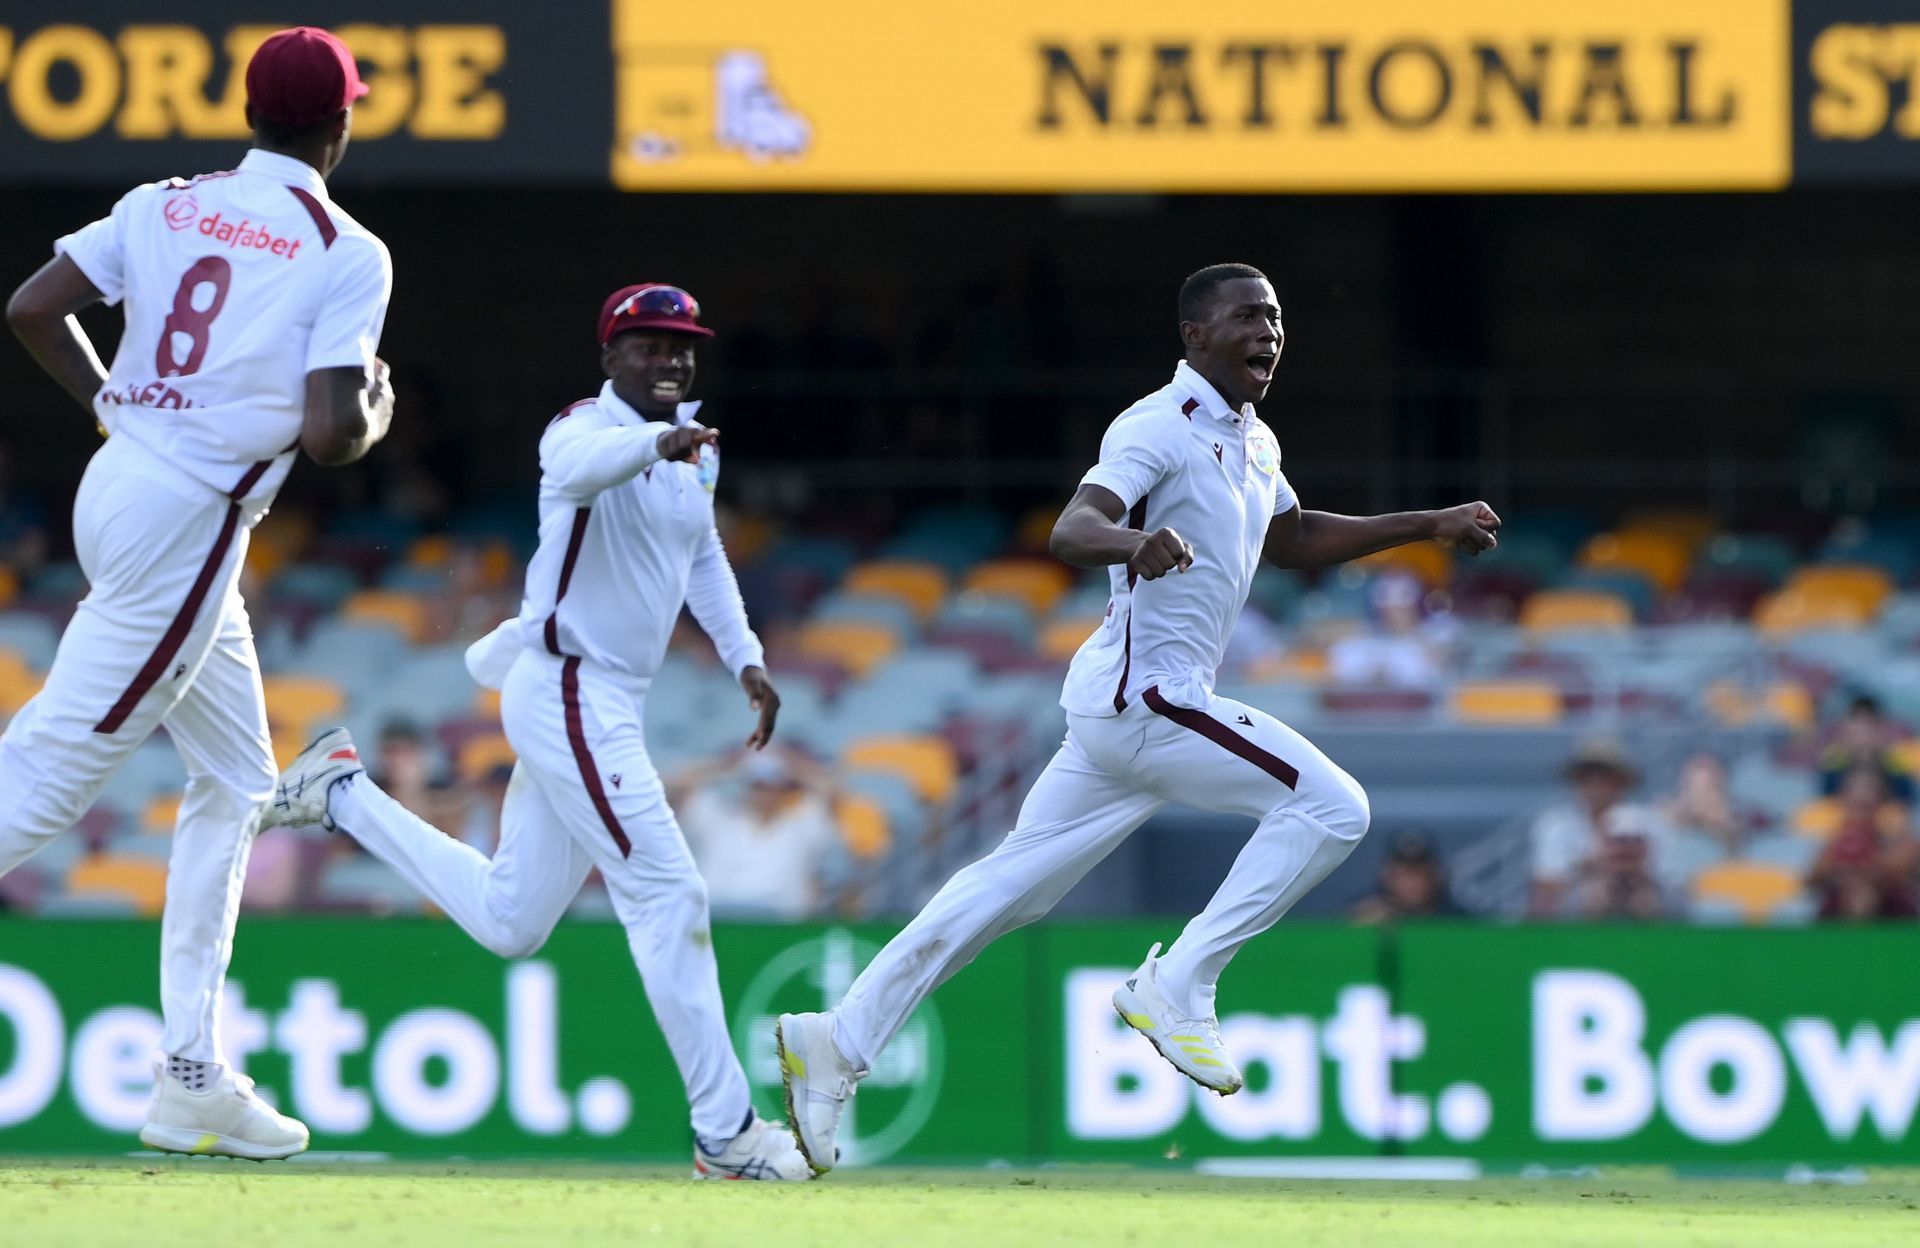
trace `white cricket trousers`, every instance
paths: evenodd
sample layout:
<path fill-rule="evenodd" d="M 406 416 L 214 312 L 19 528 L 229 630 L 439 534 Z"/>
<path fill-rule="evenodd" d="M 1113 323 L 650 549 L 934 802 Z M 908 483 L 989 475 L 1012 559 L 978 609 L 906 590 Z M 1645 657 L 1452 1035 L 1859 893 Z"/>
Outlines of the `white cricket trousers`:
<path fill-rule="evenodd" d="M 258 663 L 238 580 L 253 514 L 123 436 L 114 436 L 93 456 L 75 499 L 73 538 L 91 589 L 68 624 L 43 691 L 19 711 L 0 740 L 0 875 L 10 871 L 84 815 L 118 767 L 163 722 L 189 776 L 172 842 L 161 941 L 161 987 L 165 1053 L 196 1060 L 223 1062 L 217 1019 L 246 869 L 259 812 L 276 779 Z M 244 494 L 260 473 L 236 471 L 236 494 Z"/>
<path fill-rule="evenodd" d="M 1153 686 L 1116 717 L 1068 716 L 1067 738 L 1025 799 L 1014 831 L 990 854 L 958 872 L 855 980 L 835 1012 L 835 1042 L 857 1067 L 868 1067 L 926 997 L 1000 935 L 1042 917 L 1093 867 L 1150 816 L 1168 803 L 1256 818 L 1259 823 L 1211 901 L 1159 959 L 1158 982 L 1173 1003 L 1196 1017 L 1211 1016 L 1219 976 L 1242 944 L 1271 926 L 1347 857 L 1369 826 L 1369 808 L 1362 787 L 1300 734 L 1257 708 L 1220 696 L 1197 696 L 1198 707 L 1174 705 Z"/>
<path fill-rule="evenodd" d="M 749 1085 L 729 1038 L 711 939 L 707 893 L 642 739 L 645 685 L 590 663 L 527 649 L 517 658 L 502 687 L 502 725 L 519 758 L 506 794 L 499 843 L 491 859 L 413 815 L 362 775 L 333 787 L 328 810 L 337 824 L 439 906 L 479 943 L 504 958 L 528 957 L 540 948 L 594 867 L 599 869 L 626 934 L 650 1004 L 686 1085 L 694 1132 L 717 1140 L 735 1136 L 751 1109 Z"/>

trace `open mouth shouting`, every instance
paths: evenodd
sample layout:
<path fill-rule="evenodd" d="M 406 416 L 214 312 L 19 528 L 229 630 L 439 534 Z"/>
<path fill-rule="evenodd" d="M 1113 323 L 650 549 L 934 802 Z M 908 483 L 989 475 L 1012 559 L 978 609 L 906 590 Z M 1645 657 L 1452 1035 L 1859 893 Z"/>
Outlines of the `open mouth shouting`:
<path fill-rule="evenodd" d="M 1257 351 L 1247 357 L 1246 366 L 1255 383 L 1263 389 L 1272 383 L 1279 355 L 1277 351 Z"/>
<path fill-rule="evenodd" d="M 677 376 L 654 377 L 649 387 L 649 395 L 655 401 L 662 404 L 674 404 L 682 401 L 686 388 L 685 377 Z"/>

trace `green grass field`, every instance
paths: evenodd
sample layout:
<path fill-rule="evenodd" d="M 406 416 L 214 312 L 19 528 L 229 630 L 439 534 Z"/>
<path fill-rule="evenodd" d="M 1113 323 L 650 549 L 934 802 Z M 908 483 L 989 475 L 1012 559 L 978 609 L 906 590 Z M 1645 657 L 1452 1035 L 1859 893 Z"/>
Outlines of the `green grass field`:
<path fill-rule="evenodd" d="M 1641 1248 L 1811 1248 L 1920 1244 L 1920 1175 L 1875 1175 L 1861 1187 L 1814 1187 L 1732 1180 L 1681 1180 L 1631 1172 L 1589 1179 L 1494 1179 L 1460 1183 L 1314 1183 L 1204 1178 L 1162 1171 L 868 1170 L 799 1186 L 690 1182 L 679 1169 L 434 1165 L 257 1165 L 217 1161 L 130 1159 L 122 1161 L 16 1161 L 0 1171 L 0 1243 L 57 1246 L 254 1244 L 290 1248 L 318 1245 L 712 1245 L 845 1248 L 958 1245 L 968 1248 L 1023 1248 L 1028 1245 L 1113 1244 L 1318 1248 L 1335 1245 L 1484 1248 L 1607 1245 Z"/>

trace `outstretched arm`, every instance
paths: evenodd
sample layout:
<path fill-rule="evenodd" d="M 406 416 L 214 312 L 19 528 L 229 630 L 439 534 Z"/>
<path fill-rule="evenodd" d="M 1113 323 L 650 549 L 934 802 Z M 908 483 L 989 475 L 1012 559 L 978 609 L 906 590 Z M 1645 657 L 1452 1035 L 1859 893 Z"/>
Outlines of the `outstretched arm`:
<path fill-rule="evenodd" d="M 594 427 L 561 419 L 552 426 L 541 442 L 541 471 L 548 482 L 572 495 L 587 498 L 633 478 L 662 460 L 696 459 L 699 447 L 718 444 L 719 430 L 692 423 L 680 426 L 658 421 L 638 425 Z"/>
<path fill-rule="evenodd" d="M 69 256 L 62 254 L 45 264 L 15 291 L 5 309 L 9 326 L 36 361 L 88 412 L 92 414 L 94 398 L 108 376 L 92 344 L 73 314 L 104 299 L 104 295 Z"/>
<path fill-rule="evenodd" d="M 1120 523 L 1127 510 L 1122 498 L 1100 485 L 1082 484 L 1056 522 L 1049 540 L 1049 552 L 1056 558 L 1076 567 L 1095 568 L 1124 563 L 1137 577 L 1153 581 L 1171 571 L 1185 572 L 1194 562 L 1194 549 L 1169 527 L 1149 533 Z"/>
<path fill-rule="evenodd" d="M 1361 517 L 1294 508 L 1271 519 L 1262 551 L 1267 560 L 1283 568 L 1304 569 L 1328 567 L 1416 541 L 1431 540 L 1473 556 L 1496 546 L 1501 520 L 1485 502 L 1477 502 L 1439 511 L 1409 512 Z"/>

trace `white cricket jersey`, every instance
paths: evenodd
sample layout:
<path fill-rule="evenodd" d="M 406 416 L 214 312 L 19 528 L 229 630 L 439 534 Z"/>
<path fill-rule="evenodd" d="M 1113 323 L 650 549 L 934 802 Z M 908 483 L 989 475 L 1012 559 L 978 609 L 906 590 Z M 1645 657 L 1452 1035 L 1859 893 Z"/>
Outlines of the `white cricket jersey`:
<path fill-rule="evenodd" d="M 95 399 L 96 414 L 112 436 L 127 438 L 247 506 L 249 524 L 262 513 L 290 470 L 304 416 L 306 373 L 348 365 L 371 371 L 391 289 L 391 264 L 384 244 L 331 202 L 320 172 L 299 159 L 251 149 L 236 170 L 144 185 L 122 196 L 110 215 L 56 241 L 56 251 L 69 257 L 112 304 L 125 301 L 125 330 L 106 382 Z"/>
<path fill-rule="evenodd" d="M 717 448 L 701 447 L 698 462 L 661 461 L 657 445 L 661 434 L 691 421 L 700 404 L 682 403 L 673 422 L 649 422 L 617 396 L 608 381 L 596 398 L 574 404 L 551 422 L 540 443 L 539 546 L 528 567 L 519 630 L 521 645 L 583 659 L 640 680 L 649 680 L 661 662 L 683 604 L 689 608 L 735 676 L 748 666 L 765 665 L 761 644 L 749 626 L 737 584 L 714 524 L 714 493 L 720 468 Z"/>
<path fill-rule="evenodd" d="M 1235 410 L 1183 360 L 1169 385 L 1140 400 L 1114 421 L 1103 438 L 1099 461 L 1081 480 L 1113 491 L 1128 508 L 1127 526 L 1151 532 L 1170 525 L 1195 551 L 1191 569 L 1136 583 L 1123 563 L 1110 568 L 1112 595 L 1104 622 L 1074 655 L 1060 702 L 1072 714 L 1109 717 L 1121 713 L 1143 688 L 1158 684 L 1167 700 L 1179 706 L 1204 706 L 1231 633 L 1249 593 L 1271 519 L 1296 507 L 1297 499 L 1281 470 L 1278 441 L 1250 404 Z"/>

